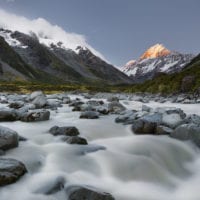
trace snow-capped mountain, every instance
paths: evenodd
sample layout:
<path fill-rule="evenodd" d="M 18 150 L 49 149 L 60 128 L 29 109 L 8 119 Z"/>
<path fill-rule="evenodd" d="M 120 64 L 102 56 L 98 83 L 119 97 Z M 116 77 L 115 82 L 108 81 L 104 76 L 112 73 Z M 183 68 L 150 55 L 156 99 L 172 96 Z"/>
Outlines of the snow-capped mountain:
<path fill-rule="evenodd" d="M 183 54 L 176 52 L 171 51 L 166 48 L 161 44 L 156 44 L 145 51 L 141 57 L 137 60 L 132 60 L 127 63 L 123 68 L 122 66 L 122 71 L 129 76 L 133 78 L 134 82 L 140 83 L 153 78 L 156 74 L 161 73 L 174 73 L 182 70 L 186 64 L 190 62 L 194 56 L 195 55 L 189 54 Z"/>
<path fill-rule="evenodd" d="M 155 58 L 163 56 L 169 55 L 171 52 L 161 44 L 157 44 L 151 47 L 147 50 L 144 53 L 140 58 L 140 60 L 147 59 Z"/>
<path fill-rule="evenodd" d="M 56 83 L 62 82 L 85 83 L 91 83 L 120 84 L 131 83 L 132 81 L 130 77 L 129 77 L 101 58 L 94 54 L 92 50 L 85 46 L 78 46 L 74 49 L 68 47 L 61 41 L 42 36 L 38 36 L 35 32 L 30 32 L 27 34 L 17 31 L 13 31 L 1 28 L 0 31 L 0 68 L 2 73 L 0 73 L 0 80 L 36 80 Z"/>

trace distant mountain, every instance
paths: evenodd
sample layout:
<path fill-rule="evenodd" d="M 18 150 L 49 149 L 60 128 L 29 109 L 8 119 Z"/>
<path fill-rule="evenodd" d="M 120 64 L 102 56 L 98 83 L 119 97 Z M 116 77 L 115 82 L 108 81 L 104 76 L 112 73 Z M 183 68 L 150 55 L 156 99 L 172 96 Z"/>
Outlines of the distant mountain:
<path fill-rule="evenodd" d="M 0 29 L 0 63 L 1 69 L 0 80 L 26 80 L 47 82 L 60 83 L 70 82 L 71 83 L 99 83 L 115 85 L 116 84 L 128 84 L 133 81 L 126 75 L 94 54 L 93 52 L 86 47 L 77 46 L 77 49 L 70 49 L 64 46 L 62 42 L 55 43 L 55 41 L 43 35 L 39 36 L 32 32 L 28 34 L 21 33 L 23 32 Z"/>
<path fill-rule="evenodd" d="M 135 83 L 141 83 L 147 80 L 149 80 L 161 73 L 165 73 L 169 74 L 181 71 L 186 65 L 188 63 L 194 58 L 194 55 L 190 54 L 184 54 L 176 52 L 173 52 L 167 49 L 162 45 L 160 44 L 156 44 L 145 51 L 141 57 L 138 60 L 134 61 L 129 61 L 122 69 L 123 72 L 132 78 Z"/>
<path fill-rule="evenodd" d="M 170 51 L 161 44 L 157 44 L 153 46 L 146 50 L 142 56 L 141 55 L 140 60 L 147 59 L 156 58 L 164 56 L 171 54 L 171 51 Z"/>
<path fill-rule="evenodd" d="M 183 70 L 176 73 L 169 74 L 165 74 L 163 73 L 158 76 L 154 77 L 152 80 L 148 80 L 143 83 L 137 84 L 132 85 L 131 87 L 127 87 L 127 91 L 132 92 L 140 92 L 161 93 L 188 93 L 192 93 L 198 95 L 196 96 L 200 96 L 200 54 L 195 57 L 187 64 L 185 66 Z"/>

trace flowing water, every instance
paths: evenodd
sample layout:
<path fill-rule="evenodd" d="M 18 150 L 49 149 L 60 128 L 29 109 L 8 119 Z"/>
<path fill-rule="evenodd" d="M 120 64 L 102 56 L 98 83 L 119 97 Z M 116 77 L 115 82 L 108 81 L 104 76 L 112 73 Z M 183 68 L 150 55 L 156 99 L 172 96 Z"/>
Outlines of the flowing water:
<path fill-rule="evenodd" d="M 29 172 L 16 183 L 0 189 L 0 200 L 67 200 L 66 195 L 64 190 L 53 195 L 45 195 L 39 191 L 43 191 L 57 179 L 62 178 L 66 178 L 66 185 L 78 184 L 89 185 L 103 190 L 112 194 L 116 200 L 200 200 L 199 186 L 200 180 L 200 162 L 199 149 L 189 142 L 183 142 L 164 136 L 153 136 L 147 135 L 137 136 L 131 133 L 130 126 L 126 126 L 114 123 L 115 115 L 102 116 L 100 119 L 93 120 L 85 119 L 79 119 L 80 112 L 71 112 L 71 108 L 66 105 L 56 111 L 51 111 L 51 118 L 49 121 L 32 123 L 16 122 L 12 122 L 0 123 L 0 125 L 6 126 L 16 131 L 22 136 L 29 139 L 25 142 L 21 142 L 18 148 L 7 151 L 5 157 L 15 158 L 23 162 L 26 166 Z M 48 131 L 53 125 L 62 126 L 75 126 L 80 130 L 81 136 L 86 137 L 90 145 L 70 145 L 61 141 L 60 137 L 56 137 L 49 134 Z M 182 108 L 187 113 L 193 113 L 200 114 L 199 105 L 165 104 L 160 104 L 152 102 L 148 104 L 153 107 L 164 106 L 174 106 Z M 123 101 L 124 105 L 130 109 L 139 109 L 142 104 L 138 102 Z"/>

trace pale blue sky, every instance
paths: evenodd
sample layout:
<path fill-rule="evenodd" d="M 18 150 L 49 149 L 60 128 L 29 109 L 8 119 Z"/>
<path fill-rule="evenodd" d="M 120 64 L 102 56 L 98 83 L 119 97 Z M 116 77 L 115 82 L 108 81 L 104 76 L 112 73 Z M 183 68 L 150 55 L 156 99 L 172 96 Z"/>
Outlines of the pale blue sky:
<path fill-rule="evenodd" d="M 99 51 L 112 63 L 118 66 L 120 66 L 127 62 L 128 60 L 138 58 L 146 48 L 156 43 L 161 43 L 171 50 L 190 53 L 196 53 L 200 52 L 200 0 L 0 0 L 0 8 L 13 13 L 32 19 L 40 17 L 44 18 L 52 23 L 60 26 L 68 32 L 74 32 L 85 35 L 89 44 L 90 44 Z"/>

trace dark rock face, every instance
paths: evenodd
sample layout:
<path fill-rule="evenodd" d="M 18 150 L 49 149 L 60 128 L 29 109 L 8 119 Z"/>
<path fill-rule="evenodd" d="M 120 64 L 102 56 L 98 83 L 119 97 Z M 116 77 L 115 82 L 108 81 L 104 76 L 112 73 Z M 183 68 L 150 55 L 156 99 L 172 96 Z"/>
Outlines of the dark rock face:
<path fill-rule="evenodd" d="M 0 127 L 0 150 L 6 150 L 17 147 L 18 145 L 18 136 L 17 132 L 14 131 L 8 128 L 1 126 Z"/>
<path fill-rule="evenodd" d="M 87 145 L 88 143 L 86 139 L 78 136 L 70 136 L 72 137 L 68 137 L 66 140 L 67 143 L 70 144 L 76 144 L 83 145 Z"/>
<path fill-rule="evenodd" d="M 190 91 L 193 86 L 195 83 L 195 76 L 185 76 L 182 80 L 181 86 L 181 90 L 182 92 L 186 92 Z"/>
<path fill-rule="evenodd" d="M 12 159 L 0 158 L 0 186 L 3 186 L 14 183 L 15 182 L 22 176 L 27 172 L 26 168 L 24 164 L 16 160 Z"/>
<path fill-rule="evenodd" d="M 98 191 L 95 189 L 94 188 L 92 189 L 86 187 L 78 186 L 72 186 L 68 188 L 67 189 L 67 193 L 69 194 L 68 196 L 68 200 L 114 200 L 114 197 L 108 193 L 106 193 Z"/>
<path fill-rule="evenodd" d="M 0 110 L 0 122 L 7 121 L 13 121 L 17 120 L 17 116 L 15 112 L 11 110 Z"/>
<path fill-rule="evenodd" d="M 72 136 L 76 136 L 80 134 L 79 131 L 76 127 L 70 126 L 63 127 L 53 126 L 49 131 L 52 135 L 56 136 L 59 135 Z"/>
<path fill-rule="evenodd" d="M 50 112 L 45 110 L 40 110 L 42 111 L 35 111 L 24 113 L 22 117 L 21 115 L 21 121 L 28 122 L 43 121 L 49 120 L 50 116 Z"/>

